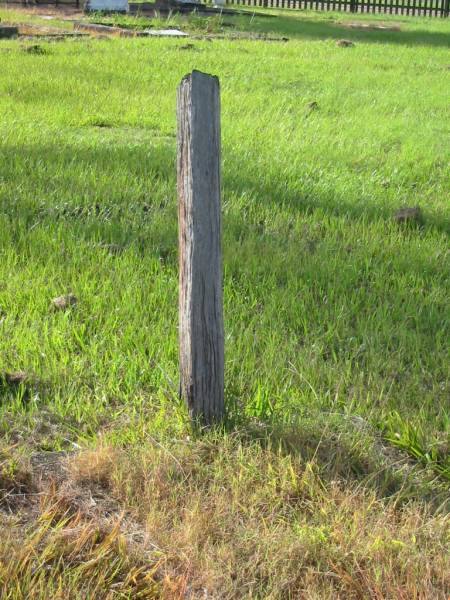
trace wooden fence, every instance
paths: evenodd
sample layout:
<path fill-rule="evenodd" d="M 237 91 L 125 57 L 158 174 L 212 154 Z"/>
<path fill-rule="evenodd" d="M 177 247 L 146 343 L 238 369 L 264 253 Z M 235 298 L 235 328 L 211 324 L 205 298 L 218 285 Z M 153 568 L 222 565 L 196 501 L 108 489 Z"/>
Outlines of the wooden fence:
<path fill-rule="evenodd" d="M 299 10 L 328 10 L 353 13 L 364 13 L 398 15 L 407 15 L 415 17 L 448 17 L 450 13 L 450 0 L 226 0 L 227 5 L 266 8 L 275 8 Z M 58 6 L 74 6 L 79 7 L 84 4 L 84 0 L 0 0 L 0 5 L 6 5 L 37 6 L 41 5 Z M 207 0 L 208 5 L 211 0 Z"/>
<path fill-rule="evenodd" d="M 429 17 L 448 17 L 450 13 L 450 0 L 225 0 L 228 5 L 247 7 L 303 10 L 332 11 L 338 11 L 342 12 L 403 15 Z M 83 0 L 0 0 L 0 5 L 11 5 L 34 6 L 44 5 L 71 6 L 81 7 Z"/>
<path fill-rule="evenodd" d="M 450 8 L 450 0 L 226 0 L 228 5 L 268 8 L 285 9 L 329 11 L 337 11 L 353 13 L 362 13 L 385 14 L 418 16 L 429 17 L 448 17 Z"/>

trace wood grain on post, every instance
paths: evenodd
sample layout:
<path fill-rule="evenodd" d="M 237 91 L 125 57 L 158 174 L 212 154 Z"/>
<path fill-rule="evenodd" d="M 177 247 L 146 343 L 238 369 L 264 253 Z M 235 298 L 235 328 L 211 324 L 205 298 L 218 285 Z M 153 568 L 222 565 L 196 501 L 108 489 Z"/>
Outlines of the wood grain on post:
<path fill-rule="evenodd" d="M 178 88 L 177 103 L 177 119 L 178 125 L 177 148 L 179 237 L 179 342 L 180 364 L 180 395 L 186 401 L 191 418 L 197 423 L 208 426 L 221 420 L 224 414 L 224 342 L 221 241 L 220 172 L 220 92 L 218 78 L 194 70 L 182 80 Z"/>

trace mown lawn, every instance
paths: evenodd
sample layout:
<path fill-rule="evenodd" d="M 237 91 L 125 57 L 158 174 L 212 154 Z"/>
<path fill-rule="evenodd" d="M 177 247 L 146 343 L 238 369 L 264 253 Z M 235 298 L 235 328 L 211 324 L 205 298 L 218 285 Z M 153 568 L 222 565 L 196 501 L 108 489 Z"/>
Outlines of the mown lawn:
<path fill-rule="evenodd" d="M 278 18 L 225 18 L 234 26 L 223 28 L 221 21 L 185 24 L 197 34 L 206 29 L 226 39 L 87 39 L 40 43 L 41 52 L 27 52 L 30 42 L 0 40 L 0 426 L 7 468 L 14 473 L 15 454 L 101 445 L 113 453 L 165 448 L 183 468 L 177 476 L 168 468 L 148 479 L 153 491 L 141 493 L 152 506 L 166 496 L 154 492 L 155 480 L 173 482 L 198 508 L 205 499 L 198 491 L 209 485 L 206 512 L 214 522 L 215 493 L 233 497 L 237 512 L 248 502 L 260 507 L 254 496 L 237 499 L 230 477 L 235 463 L 237 480 L 276 503 L 278 489 L 290 510 L 278 505 L 265 521 L 270 535 L 291 523 L 273 544 L 280 550 L 306 514 L 293 486 L 309 507 L 331 503 L 294 552 L 296 562 L 307 550 L 320 561 L 306 564 L 305 580 L 283 572 L 283 586 L 278 585 L 276 567 L 266 572 L 271 537 L 256 558 L 250 551 L 264 535 L 254 512 L 240 526 L 244 545 L 233 555 L 222 535 L 218 551 L 209 528 L 206 543 L 197 531 L 187 541 L 176 520 L 188 510 L 171 499 L 164 536 L 173 530 L 179 547 L 200 557 L 182 568 L 186 583 L 200 569 L 209 574 L 197 589 L 225 590 L 229 598 L 446 597 L 445 568 L 435 566 L 445 555 L 438 539 L 446 529 L 441 520 L 435 525 L 426 503 L 436 494 L 442 510 L 449 471 L 449 188 L 449 65 L 450 21 L 398 18 L 399 31 L 348 29 L 346 15 L 284 14 Z M 177 242 L 175 148 L 175 97 L 180 78 L 194 68 L 219 75 L 222 90 L 224 283 L 228 433 L 205 441 L 190 438 L 183 410 L 177 399 Z M 368 527 L 371 506 L 382 516 L 384 497 L 407 488 L 421 516 L 376 523 L 372 534 L 384 540 L 377 526 L 400 536 L 398 546 L 372 540 L 359 549 L 370 563 L 342 563 L 338 552 L 329 556 L 316 548 L 336 544 L 330 519 L 343 481 L 353 499 L 355 477 L 363 491 L 358 515 Z M 403 470 L 380 479 L 372 441 L 379 436 L 388 449 L 396 444 L 421 467 L 405 487 Z M 104 485 L 129 508 L 138 505 L 139 494 L 121 453 L 116 475 L 102 475 Z M 425 220 L 421 226 L 401 227 L 392 217 L 400 207 L 420 205 Z M 212 474 L 210 457 L 203 466 L 204 482 L 192 465 L 210 455 L 212 446 L 230 460 Z M 77 304 L 65 312 L 52 310 L 51 299 L 67 292 L 77 296 Z M 221 576 L 202 563 L 200 548 L 210 546 Z M 289 37 L 288 42 L 245 39 L 246 33 Z M 431 538 L 422 544 L 414 527 L 423 518 Z M 255 439 L 270 439 L 275 431 L 277 442 L 266 444 L 255 459 Z M 243 574 L 235 564 L 254 560 L 262 567 Z M 301 478 L 305 460 L 313 471 L 314 485 Z M 255 483 L 244 465 L 248 457 L 250 469 L 266 474 Z M 32 597 L 19 579 L 14 597 Z M 228 512 L 219 529 L 239 527 Z M 164 564 L 167 579 L 177 561 L 171 554 Z M 352 535 L 337 528 L 350 553 Z M 337 47 L 339 38 L 354 40 L 354 48 Z M 26 373 L 26 381 L 15 385 L 11 373 Z M 397 575 L 408 555 L 412 572 Z M 0 10 L 2 21 L 14 21 L 14 13 Z M 113 584 L 106 578 L 92 597 Z M 345 587 L 359 568 L 355 587 Z M 154 531 L 150 516 L 138 516 Z M 190 528 L 200 515 L 192 508 Z M 33 583 L 32 564 L 24 580 Z M 353 16 L 351 21 L 382 21 Z"/>

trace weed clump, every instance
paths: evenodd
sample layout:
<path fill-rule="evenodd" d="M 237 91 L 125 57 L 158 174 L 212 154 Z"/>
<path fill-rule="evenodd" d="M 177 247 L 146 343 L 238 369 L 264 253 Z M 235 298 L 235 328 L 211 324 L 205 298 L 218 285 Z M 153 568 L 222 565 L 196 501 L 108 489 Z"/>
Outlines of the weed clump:
<path fill-rule="evenodd" d="M 408 227 L 422 227 L 424 224 L 424 217 L 422 209 L 418 206 L 413 207 L 404 207 L 397 211 L 394 216 L 394 220 L 397 224 Z"/>

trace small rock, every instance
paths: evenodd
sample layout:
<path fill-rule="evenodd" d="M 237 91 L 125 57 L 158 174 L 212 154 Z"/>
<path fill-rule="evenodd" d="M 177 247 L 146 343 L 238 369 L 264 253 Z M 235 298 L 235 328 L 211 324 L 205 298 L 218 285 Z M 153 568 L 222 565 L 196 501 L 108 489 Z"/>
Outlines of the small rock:
<path fill-rule="evenodd" d="M 424 220 L 422 210 L 418 205 L 414 207 L 405 207 L 397 211 L 394 216 L 394 220 L 399 224 L 406 225 L 416 225 L 418 226 L 423 225 Z"/>
<path fill-rule="evenodd" d="M 72 306 L 73 306 L 77 303 L 77 299 L 75 295 L 71 293 L 58 297 L 52 300 L 53 307 L 58 310 L 65 310 Z"/>
<path fill-rule="evenodd" d="M 41 46 L 37 44 L 33 45 L 24 46 L 23 45 L 22 50 L 27 53 L 37 55 L 44 55 L 49 54 L 47 50 Z"/>
<path fill-rule="evenodd" d="M 352 41 L 344 39 L 343 39 L 336 41 L 336 45 L 340 47 L 351 47 L 355 46 L 355 45 Z"/>
<path fill-rule="evenodd" d="M 26 372 L 18 371 L 16 372 L 6 373 L 4 374 L 4 378 L 7 384 L 11 386 L 17 386 L 26 382 L 29 378 Z"/>
<path fill-rule="evenodd" d="M 190 44 L 186 44 L 179 47 L 180 50 L 184 50 L 199 51 L 199 50 L 194 44 L 188 43 Z"/>

